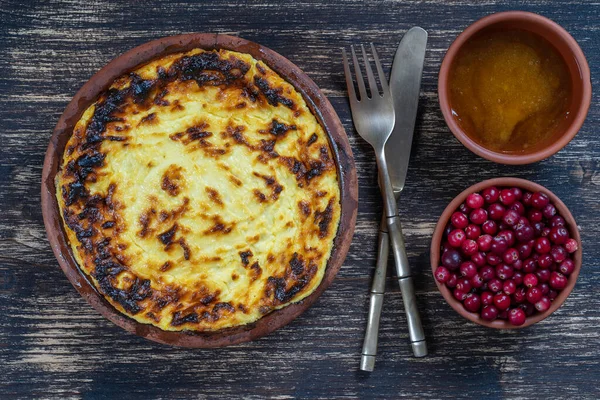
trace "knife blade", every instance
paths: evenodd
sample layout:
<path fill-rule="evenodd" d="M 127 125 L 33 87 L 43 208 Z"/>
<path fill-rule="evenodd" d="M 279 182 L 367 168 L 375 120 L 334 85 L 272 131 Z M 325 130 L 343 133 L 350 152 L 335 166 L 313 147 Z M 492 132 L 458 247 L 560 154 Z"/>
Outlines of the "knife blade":
<path fill-rule="evenodd" d="M 410 155 L 412 140 L 418 105 L 420 86 L 427 40 L 427 32 L 419 27 L 413 27 L 404 35 L 397 49 L 392 68 L 390 79 L 390 89 L 395 102 L 396 123 L 393 131 L 385 147 L 385 151 L 394 193 L 397 199 L 404 186 Z M 374 278 L 371 288 L 369 314 L 361 358 L 360 369 L 366 371 L 373 371 L 377 349 L 379 324 L 385 287 L 385 280 L 389 251 L 389 242 L 385 214 L 382 219 L 378 248 L 378 255 Z M 412 277 L 407 279 L 399 279 L 404 302 L 414 356 L 421 357 L 427 355 L 427 350 L 414 296 Z"/>

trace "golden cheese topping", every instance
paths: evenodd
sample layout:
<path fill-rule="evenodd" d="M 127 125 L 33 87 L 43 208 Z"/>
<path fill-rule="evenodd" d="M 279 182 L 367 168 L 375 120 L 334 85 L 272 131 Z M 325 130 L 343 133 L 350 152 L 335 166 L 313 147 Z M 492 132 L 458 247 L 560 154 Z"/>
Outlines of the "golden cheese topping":
<path fill-rule="evenodd" d="M 322 280 L 337 232 L 340 215 L 340 194 L 336 167 L 326 133 L 294 87 L 263 63 L 244 53 L 197 50 L 170 55 L 154 61 L 118 79 L 82 114 L 67 145 L 56 185 L 58 201 L 72 251 L 81 269 L 89 276 L 98 290 L 116 309 L 138 321 L 169 330 L 209 331 L 250 323 L 275 310 L 312 294 Z"/>

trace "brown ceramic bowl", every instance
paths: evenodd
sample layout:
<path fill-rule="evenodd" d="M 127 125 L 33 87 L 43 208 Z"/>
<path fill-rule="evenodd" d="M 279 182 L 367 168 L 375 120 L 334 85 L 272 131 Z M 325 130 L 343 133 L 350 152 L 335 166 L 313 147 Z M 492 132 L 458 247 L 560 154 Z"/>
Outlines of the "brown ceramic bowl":
<path fill-rule="evenodd" d="M 63 113 L 52 135 L 45 159 L 42 178 L 42 206 L 44 221 L 49 241 L 62 269 L 75 288 L 94 308 L 111 321 L 127 331 L 157 342 L 186 347 L 219 347 L 252 340 L 267 334 L 287 324 L 309 307 L 331 283 L 341 266 L 350 246 L 355 224 L 358 200 L 357 177 L 351 150 L 344 128 L 330 103 L 313 81 L 296 66 L 279 54 L 261 45 L 232 36 L 213 34 L 187 34 L 155 40 L 137 47 L 110 62 L 89 80 L 76 94 Z M 187 51 L 194 48 L 213 49 L 224 49 L 246 53 L 264 62 L 295 87 L 303 97 L 328 134 L 336 162 L 341 192 L 341 219 L 331 256 L 322 282 L 312 294 L 303 300 L 271 313 L 252 324 L 206 333 L 164 331 L 154 326 L 139 323 L 116 310 L 96 290 L 84 273 L 80 271 L 70 249 L 63 227 L 55 194 L 55 179 L 66 144 L 72 133 L 73 128 L 85 109 L 95 101 L 99 94 L 108 88 L 114 79 L 156 58 L 172 53 Z"/>
<path fill-rule="evenodd" d="M 570 234 L 579 244 L 579 248 L 574 254 L 575 269 L 569 277 L 567 286 L 560 292 L 547 311 L 527 317 L 526 322 L 520 326 L 515 326 L 504 320 L 496 320 L 491 322 L 483 320 L 477 313 L 472 313 L 466 310 L 459 301 L 454 298 L 451 290 L 434 279 L 441 293 L 450 306 L 462 316 L 474 322 L 491 328 L 504 329 L 513 329 L 526 327 L 545 319 L 562 305 L 575 286 L 582 265 L 582 251 L 580 235 L 574 218 L 564 203 L 553 193 L 543 186 L 527 180 L 517 178 L 503 177 L 483 181 L 468 188 L 458 195 L 446 208 L 438 221 L 433 235 L 430 253 L 431 265 L 433 274 L 440 263 L 440 256 L 441 246 L 444 230 L 448 223 L 453 212 L 457 210 L 460 204 L 464 202 L 469 194 L 480 191 L 490 186 L 503 187 L 518 187 L 532 192 L 540 191 L 548 195 L 551 201 L 557 209 L 559 215 L 563 216 Z"/>
<path fill-rule="evenodd" d="M 438 91 L 440 107 L 445 120 L 448 126 L 457 139 L 470 150 L 481 157 L 502 164 L 527 164 L 539 161 L 552 155 L 567 145 L 580 129 L 586 117 L 591 101 L 591 89 L 590 70 L 583 52 L 573 37 L 565 30 L 553 21 L 539 15 L 527 12 L 517 11 L 510 11 L 489 15 L 475 22 L 462 32 L 449 48 L 443 60 L 439 74 Z M 572 83 L 572 96 L 569 108 L 569 116 L 557 127 L 555 135 L 547 141 L 543 141 L 522 153 L 503 153 L 488 149 L 472 138 L 463 130 L 453 115 L 450 94 L 449 74 L 454 60 L 462 46 L 470 39 L 480 34 L 494 30 L 525 30 L 542 37 L 552 44 L 564 60 L 570 72 Z"/>

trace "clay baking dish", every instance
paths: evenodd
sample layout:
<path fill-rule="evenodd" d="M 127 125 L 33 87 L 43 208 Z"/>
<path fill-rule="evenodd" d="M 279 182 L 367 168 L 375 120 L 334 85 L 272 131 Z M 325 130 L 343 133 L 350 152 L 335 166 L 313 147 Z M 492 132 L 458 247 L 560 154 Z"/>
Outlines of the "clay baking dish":
<path fill-rule="evenodd" d="M 501 329 L 517 329 L 527 327 L 544 319 L 557 310 L 565 301 L 575 286 L 582 264 L 582 251 L 581 240 L 575 219 L 566 206 L 556 195 L 546 188 L 533 182 L 518 178 L 502 177 L 483 181 L 470 187 L 455 197 L 442 214 L 435 228 L 432 240 L 430 252 L 431 265 L 433 275 L 440 262 L 441 244 L 445 228 L 449 222 L 453 212 L 457 210 L 460 204 L 464 202 L 469 194 L 480 191 L 490 186 L 503 187 L 518 187 L 532 192 L 539 191 L 544 192 L 557 209 L 559 215 L 563 216 L 570 234 L 579 244 L 579 248 L 574 254 L 575 269 L 568 279 L 567 285 L 552 302 L 550 308 L 542 313 L 537 313 L 527 318 L 525 323 L 520 326 L 511 325 L 508 321 L 498 319 L 491 322 L 483 320 L 477 313 L 472 313 L 466 310 L 459 301 L 455 299 L 449 288 L 439 282 L 434 278 L 435 283 L 443 296 L 450 306 L 463 317 L 478 324 L 492 328 Z"/>
<path fill-rule="evenodd" d="M 358 201 L 357 177 L 351 150 L 345 131 L 334 109 L 315 83 L 296 66 L 279 54 L 261 45 L 235 37 L 217 34 L 186 34 L 155 40 L 137 47 L 116 58 L 98 72 L 78 91 L 61 116 L 50 139 L 43 168 L 41 194 L 43 217 L 49 241 L 60 265 L 69 280 L 77 290 L 94 308 L 111 321 L 129 332 L 157 342 L 186 347 L 220 347 L 256 339 L 286 325 L 313 304 L 325 289 L 330 285 L 341 266 L 348 251 L 354 231 Z M 64 231 L 55 194 L 55 179 L 66 144 L 83 112 L 118 77 L 156 58 L 172 53 L 188 51 L 194 48 L 230 50 L 250 54 L 256 59 L 264 62 L 291 84 L 301 93 L 309 107 L 327 132 L 336 162 L 341 192 L 341 218 L 333 249 L 322 282 L 312 294 L 300 302 L 275 311 L 251 324 L 207 333 L 163 331 L 157 327 L 140 323 L 122 314 L 110 305 L 80 270 L 73 256 Z"/>
<path fill-rule="evenodd" d="M 463 145 L 476 154 L 491 161 L 503 164 L 527 164 L 537 162 L 554 154 L 567 145 L 580 129 L 587 115 L 591 100 L 591 88 L 590 70 L 586 59 L 581 49 L 573 37 L 559 25 L 549 19 L 533 13 L 518 11 L 510 11 L 489 15 L 475 22 L 462 32 L 451 45 L 444 58 L 439 72 L 438 91 L 440 107 L 446 123 L 454 135 Z M 572 82 L 572 95 L 568 117 L 557 127 L 555 135 L 550 140 L 541 142 L 522 153 L 505 153 L 494 151 L 483 146 L 477 141 L 471 138 L 460 126 L 453 113 L 449 90 L 449 75 L 454 60 L 463 45 L 473 37 L 494 30 L 525 30 L 542 37 L 552 44 L 564 60 L 569 70 Z"/>

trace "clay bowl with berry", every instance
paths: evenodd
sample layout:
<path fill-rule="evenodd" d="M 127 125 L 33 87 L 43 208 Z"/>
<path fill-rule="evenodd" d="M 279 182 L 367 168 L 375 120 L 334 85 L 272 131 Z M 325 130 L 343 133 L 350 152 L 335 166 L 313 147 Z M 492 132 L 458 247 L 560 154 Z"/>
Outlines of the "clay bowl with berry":
<path fill-rule="evenodd" d="M 575 220 L 563 202 L 549 190 L 538 184 L 518 178 L 496 178 L 473 185 L 457 196 L 447 207 L 440 218 L 434 231 L 431 248 L 431 266 L 436 283 L 444 298 L 459 314 L 472 321 L 491 328 L 509 329 L 526 327 L 542 320 L 558 309 L 564 302 L 574 287 L 581 267 L 582 255 L 580 237 Z"/>

